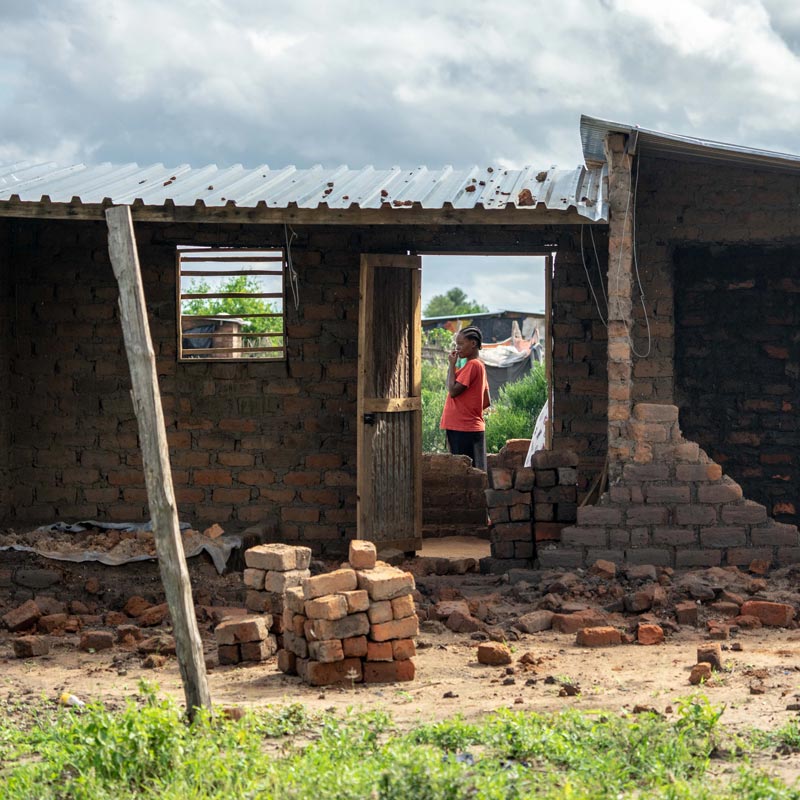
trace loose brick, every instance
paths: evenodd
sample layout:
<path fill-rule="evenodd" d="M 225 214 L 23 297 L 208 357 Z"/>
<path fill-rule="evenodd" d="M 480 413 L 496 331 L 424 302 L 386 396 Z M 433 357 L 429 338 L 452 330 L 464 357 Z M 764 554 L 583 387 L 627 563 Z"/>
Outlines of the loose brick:
<path fill-rule="evenodd" d="M 138 595 L 134 595 L 128 599 L 123 608 L 125 613 L 132 617 L 138 617 L 147 611 L 153 604 Z"/>
<path fill-rule="evenodd" d="M 270 612 L 270 595 L 260 591 L 252 590 L 248 590 L 246 593 L 245 606 L 248 611 L 259 613 Z"/>
<path fill-rule="evenodd" d="M 308 643 L 304 637 L 297 636 L 289 630 L 283 633 L 283 641 L 284 647 L 292 652 L 299 658 L 308 658 Z"/>
<path fill-rule="evenodd" d="M 693 665 L 689 678 L 689 683 L 692 685 L 699 685 L 711 679 L 712 675 L 712 669 L 711 664 L 704 662 Z"/>
<path fill-rule="evenodd" d="M 114 645 L 114 635 L 111 631 L 91 630 L 87 630 L 82 633 L 79 644 L 79 649 L 83 651 L 97 651 L 109 649 Z"/>
<path fill-rule="evenodd" d="M 697 604 L 692 601 L 685 601 L 676 604 L 675 609 L 677 622 L 682 625 L 686 625 L 697 626 L 698 618 L 698 611 Z"/>
<path fill-rule="evenodd" d="M 410 593 L 415 587 L 413 576 L 409 573 L 387 566 L 369 571 L 357 571 L 357 584 L 359 589 L 366 590 L 372 600 L 390 600 Z"/>
<path fill-rule="evenodd" d="M 605 613 L 592 609 L 586 609 L 570 614 L 565 614 L 555 613 L 552 618 L 551 623 L 552 629 L 558 632 L 572 634 L 585 627 L 601 627 L 607 624 Z"/>
<path fill-rule="evenodd" d="M 552 611 L 542 609 L 525 614 L 518 618 L 514 626 L 526 633 L 534 633 L 549 630 L 552 626 L 552 620 L 554 615 Z"/>
<path fill-rule="evenodd" d="M 50 614 L 40 617 L 37 623 L 37 629 L 45 633 L 51 633 L 63 629 L 69 616 L 65 613 L 57 613 L 55 614 Z"/>
<path fill-rule="evenodd" d="M 412 659 L 389 662 L 364 662 L 364 683 L 387 683 L 413 681 L 415 674 L 415 665 Z"/>
<path fill-rule="evenodd" d="M 24 636 L 12 639 L 12 646 L 15 657 L 20 659 L 37 657 L 49 653 L 49 642 L 46 637 L 38 636 Z"/>
<path fill-rule="evenodd" d="M 286 605 L 292 612 L 302 614 L 305 610 L 305 596 L 302 587 L 303 586 L 289 587 L 284 594 Z"/>
<path fill-rule="evenodd" d="M 241 657 L 242 661 L 257 662 L 265 661 L 272 657 L 278 650 L 276 636 L 269 634 L 266 639 L 259 641 L 241 643 L 240 647 Z"/>
<path fill-rule="evenodd" d="M 621 634 L 616 628 L 609 626 L 601 626 L 599 627 L 588 627 L 579 629 L 576 633 L 576 644 L 580 646 L 589 647 L 601 647 L 612 646 L 621 644 Z"/>
<path fill-rule="evenodd" d="M 265 573 L 264 590 L 268 592 L 281 594 L 290 588 L 304 585 L 304 581 L 309 580 L 310 571 L 306 569 L 296 569 L 281 572 L 277 571 L 269 571 Z"/>
<path fill-rule="evenodd" d="M 534 469 L 522 467 L 514 471 L 513 484 L 514 488 L 520 492 L 529 492 L 534 488 L 536 475 Z M 494 488 L 510 488 L 497 486 Z"/>
<path fill-rule="evenodd" d="M 36 602 L 32 600 L 28 600 L 20 606 L 8 612 L 2 618 L 4 624 L 10 632 L 15 632 L 28 629 L 35 626 L 42 614 Z"/>
<path fill-rule="evenodd" d="M 510 649 L 505 643 L 491 641 L 480 643 L 477 650 L 477 659 L 480 664 L 492 666 L 498 666 L 510 664 L 512 660 L 512 655 Z"/>
<path fill-rule="evenodd" d="M 637 632 L 637 640 L 640 645 L 654 645 L 663 643 L 665 638 L 663 629 L 657 624 L 643 623 L 638 625 Z"/>
<path fill-rule="evenodd" d="M 220 665 L 231 665 L 241 663 L 241 655 L 239 645 L 233 644 L 231 645 L 218 645 L 218 660 Z"/>
<path fill-rule="evenodd" d="M 321 663 L 330 663 L 344 660 L 344 653 L 341 639 L 331 639 L 333 640 L 311 641 L 308 642 L 308 649 L 310 658 Z"/>
<path fill-rule="evenodd" d="M 402 619 L 411 616 L 415 613 L 415 606 L 413 598 L 411 595 L 405 595 L 391 600 L 391 605 L 393 617 L 395 619 Z"/>
<path fill-rule="evenodd" d="M 795 609 L 790 605 L 782 603 L 755 600 L 751 600 L 744 603 L 741 608 L 741 614 L 753 616 L 757 617 L 765 626 L 778 627 L 788 627 L 791 623 L 795 616 Z"/>
<path fill-rule="evenodd" d="M 326 595 L 349 591 L 359 588 L 367 588 L 359 585 L 359 580 L 354 569 L 344 568 L 305 579 L 301 582 L 306 601 Z M 334 638 L 344 638 L 342 637 L 330 637 Z"/>
<path fill-rule="evenodd" d="M 237 619 L 224 620 L 215 629 L 216 642 L 220 645 L 229 645 L 263 640 L 267 638 L 273 620 L 270 615 L 257 616 L 253 615 Z"/>
<path fill-rule="evenodd" d="M 393 658 L 397 661 L 403 661 L 414 657 L 416 653 L 414 640 L 410 639 L 402 639 L 392 640 L 391 642 Z"/>
<path fill-rule="evenodd" d="M 343 618 L 349 613 L 347 599 L 342 595 L 329 595 L 311 600 L 305 601 L 305 615 L 309 618 L 314 619 L 335 620 Z"/>
<path fill-rule="evenodd" d="M 286 649 L 282 649 L 278 651 L 277 660 L 277 666 L 279 670 L 285 674 L 292 675 L 297 674 L 296 663 L 296 655 L 292 652 Z"/>
<path fill-rule="evenodd" d="M 298 566 L 298 551 L 307 549 L 310 560 L 310 549 L 293 546 L 281 543 L 270 543 L 255 546 L 245 551 L 245 560 L 246 566 L 267 571 L 285 572 L 291 570 L 304 569 L 308 568 L 308 562 Z"/>
<path fill-rule="evenodd" d="M 255 590 L 263 590 L 264 586 L 265 571 L 261 569 L 246 568 L 243 573 L 243 582 L 246 587 Z"/>
<path fill-rule="evenodd" d="M 351 590 L 353 591 L 342 592 L 341 596 L 345 598 L 349 614 L 367 611 L 370 604 L 368 592 L 365 590 Z"/>
<path fill-rule="evenodd" d="M 370 623 L 366 613 L 358 613 L 349 615 L 339 620 L 309 620 L 306 624 L 305 629 L 306 637 L 309 641 L 316 640 L 341 639 L 368 634 L 370 630 Z"/>
<path fill-rule="evenodd" d="M 324 663 L 313 660 L 309 660 L 305 666 L 303 679 L 312 686 L 327 686 L 341 683 L 360 682 L 364 679 L 361 660 L 357 658 L 348 658 L 340 661 Z"/>
<path fill-rule="evenodd" d="M 392 641 L 377 642 L 371 641 L 367 643 L 367 661 L 390 661 L 394 660 L 393 655 Z"/>
<path fill-rule="evenodd" d="M 536 469 L 555 469 L 565 467 L 577 467 L 579 462 L 578 456 L 574 452 L 567 450 L 542 450 L 533 454 L 532 459 L 532 466 Z"/>
<path fill-rule="evenodd" d="M 697 649 L 697 663 L 706 663 L 710 665 L 712 670 L 718 671 L 722 671 L 722 653 L 720 644 L 715 642 L 701 644 Z"/>
<path fill-rule="evenodd" d="M 137 624 L 143 627 L 151 627 L 162 624 L 166 620 L 169 615 L 169 609 L 167 603 L 162 603 L 150 607 L 143 613 L 136 617 Z"/>
<path fill-rule="evenodd" d="M 342 640 L 342 646 L 345 658 L 356 657 L 363 657 L 367 655 L 368 649 L 368 641 L 366 636 L 357 636 L 355 637 L 349 637 Z"/>
<path fill-rule="evenodd" d="M 374 542 L 363 540 L 351 540 L 349 547 L 349 551 L 348 560 L 351 567 L 357 570 L 374 568 L 377 560 L 377 552 Z"/>
<path fill-rule="evenodd" d="M 367 613 L 371 624 L 376 624 L 386 622 L 393 619 L 393 614 L 391 601 L 385 600 L 370 603 Z"/>
<path fill-rule="evenodd" d="M 540 488 L 548 488 L 556 486 L 558 483 L 558 474 L 555 469 L 549 470 L 541 470 L 537 469 L 535 472 L 535 487 Z"/>
<path fill-rule="evenodd" d="M 371 626 L 369 633 L 371 640 L 380 642 L 395 639 L 401 639 L 414 637 L 418 635 L 419 629 L 419 621 L 416 614 L 402 619 L 389 621 Z"/>

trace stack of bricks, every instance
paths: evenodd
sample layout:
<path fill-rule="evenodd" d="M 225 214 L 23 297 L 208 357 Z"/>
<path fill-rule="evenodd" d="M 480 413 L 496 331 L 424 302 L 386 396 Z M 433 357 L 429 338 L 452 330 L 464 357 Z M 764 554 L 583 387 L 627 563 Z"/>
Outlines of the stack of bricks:
<path fill-rule="evenodd" d="M 255 546 L 245 551 L 245 568 L 243 578 L 247 590 L 246 597 L 246 606 L 249 611 L 269 615 L 271 619 L 270 630 L 277 638 L 278 646 L 282 646 L 283 622 L 283 614 L 285 606 L 285 593 L 287 589 L 300 586 L 303 580 L 311 576 L 309 569 L 312 551 L 307 547 L 274 543 Z"/>
<path fill-rule="evenodd" d="M 529 567 L 536 554 L 536 542 L 559 539 L 562 529 L 575 521 L 577 510 L 577 456 L 569 451 L 541 451 L 534 454 L 531 467 L 523 467 L 530 440 L 511 440 L 497 455 L 488 457 L 488 474 L 490 488 L 486 490 L 487 511 L 491 524 L 490 536 L 492 557 L 481 561 L 481 567 L 485 572 L 504 571 L 510 567 Z"/>
<path fill-rule="evenodd" d="M 270 633 L 273 617 L 269 614 L 233 618 L 222 622 L 214 629 L 218 648 L 218 660 L 220 665 L 228 665 L 243 662 L 259 662 L 267 660 L 276 653 L 278 646 L 275 635 Z"/>
<path fill-rule="evenodd" d="M 629 431 L 634 447 L 632 460 L 623 463 L 620 478 L 613 483 L 597 505 L 579 508 L 577 525 L 563 529 L 559 548 L 539 551 L 539 564 L 544 567 L 567 567 L 588 566 L 600 558 L 617 563 L 664 565 L 672 567 L 745 566 L 756 560 L 765 561 L 775 566 L 800 561 L 800 534 L 795 526 L 776 522 L 768 517 L 765 506 L 745 499 L 740 485 L 722 473 L 722 469 L 694 443 L 683 439 L 678 424 L 678 408 L 670 405 L 640 403 L 634 406 Z"/>
<path fill-rule="evenodd" d="M 418 634 L 419 624 L 412 595 L 415 585 L 411 574 L 377 561 L 375 547 L 371 542 L 355 540 L 350 543 L 349 563 L 339 570 L 303 579 L 301 586 L 286 588 L 283 620 L 284 648 L 278 653 L 278 667 L 285 673 L 298 675 L 310 685 L 321 686 L 351 682 L 389 682 L 413 680 L 415 673 L 413 658 L 415 651 L 414 637 Z"/>

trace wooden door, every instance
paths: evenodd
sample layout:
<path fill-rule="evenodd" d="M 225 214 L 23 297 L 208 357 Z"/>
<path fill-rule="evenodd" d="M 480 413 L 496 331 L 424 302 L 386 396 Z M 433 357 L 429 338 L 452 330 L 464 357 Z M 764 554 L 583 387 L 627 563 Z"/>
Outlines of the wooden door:
<path fill-rule="evenodd" d="M 416 256 L 385 255 L 361 255 L 359 327 L 357 429 L 358 474 L 357 479 L 357 538 L 373 541 L 379 549 L 390 547 L 409 552 L 422 547 L 422 500 L 421 467 L 422 434 L 421 415 L 421 258 Z"/>

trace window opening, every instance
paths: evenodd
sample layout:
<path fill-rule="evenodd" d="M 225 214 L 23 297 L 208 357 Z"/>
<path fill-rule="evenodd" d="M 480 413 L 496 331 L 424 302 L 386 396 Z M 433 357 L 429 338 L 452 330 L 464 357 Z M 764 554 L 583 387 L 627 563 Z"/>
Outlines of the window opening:
<path fill-rule="evenodd" d="M 284 277 L 287 269 L 284 250 L 185 247 L 178 250 L 178 315 L 179 319 L 178 344 L 179 360 L 240 359 L 284 360 L 286 356 Z"/>

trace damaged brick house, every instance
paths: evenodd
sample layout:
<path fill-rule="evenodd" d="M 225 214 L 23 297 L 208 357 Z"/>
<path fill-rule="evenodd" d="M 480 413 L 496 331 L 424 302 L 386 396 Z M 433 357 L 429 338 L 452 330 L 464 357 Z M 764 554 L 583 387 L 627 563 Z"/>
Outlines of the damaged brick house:
<path fill-rule="evenodd" d="M 581 129 L 587 166 L 572 170 L 296 170 L 136 167 L 8 167 L 0 170 L 0 368 L 7 377 L 0 400 L 0 515 L 9 525 L 74 518 L 143 520 L 148 514 L 102 209 L 112 203 L 131 204 L 150 315 L 181 518 L 241 527 L 273 519 L 280 540 L 309 543 L 326 552 L 340 552 L 355 534 L 409 550 L 420 542 L 419 398 L 415 388 L 420 255 L 440 253 L 508 253 L 553 255 L 550 295 L 553 448 L 576 452 L 583 489 L 600 474 L 608 457 L 609 491 L 597 506 L 585 509 L 559 542 L 538 550 L 540 564 L 583 563 L 596 557 L 672 564 L 739 563 L 755 554 L 784 563 L 800 557 L 796 528 L 767 520 L 763 506 L 780 522 L 795 523 L 798 343 L 794 332 L 800 315 L 796 200 L 800 159 L 663 135 L 585 118 Z M 289 294 L 281 307 L 285 349 L 278 358 L 179 358 L 180 290 L 176 254 L 184 248 L 257 248 L 281 253 L 281 269 L 296 277 L 297 303 Z M 721 478 L 696 445 L 700 444 L 731 478 Z M 739 499 L 739 485 L 761 507 Z"/>

